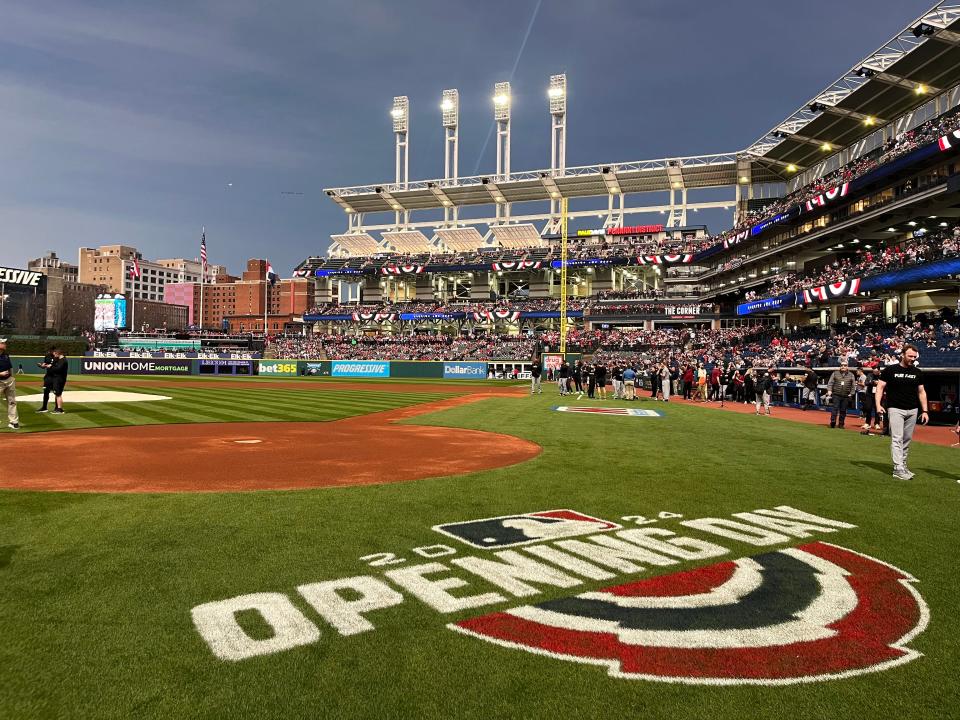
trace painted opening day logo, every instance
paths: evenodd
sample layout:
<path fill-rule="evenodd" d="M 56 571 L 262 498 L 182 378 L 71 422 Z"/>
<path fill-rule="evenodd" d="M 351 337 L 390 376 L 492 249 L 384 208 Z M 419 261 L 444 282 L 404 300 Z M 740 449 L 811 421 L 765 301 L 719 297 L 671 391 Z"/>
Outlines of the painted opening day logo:
<path fill-rule="evenodd" d="M 653 517 L 630 515 L 615 523 L 566 508 L 439 524 L 432 529 L 455 545 L 432 544 L 410 549 L 411 557 L 383 551 L 359 558 L 377 572 L 300 585 L 295 592 L 313 611 L 308 617 L 285 592 L 259 592 L 198 605 L 191 610 L 194 625 L 216 659 L 235 662 L 331 640 L 317 625 L 329 626 L 342 638 L 376 630 L 376 616 L 413 598 L 440 615 L 469 613 L 470 617 L 437 624 L 464 636 L 468 653 L 470 641 L 603 668 L 613 678 L 710 685 L 751 684 L 776 685 L 833 680 L 889 669 L 922 656 L 908 644 L 927 627 L 929 612 L 910 574 L 880 560 L 815 537 L 857 526 L 785 506 L 688 520 L 678 513 L 662 512 Z M 256 612 L 273 631 L 272 637 L 250 636 L 236 619 L 239 613 Z M 722 538 L 758 548 L 755 553 L 731 558 L 732 551 L 714 541 Z M 687 560 L 706 563 L 692 569 L 660 573 Z M 535 597 L 558 587 L 571 592 L 538 602 Z M 677 532 L 662 526 L 674 522 Z"/>

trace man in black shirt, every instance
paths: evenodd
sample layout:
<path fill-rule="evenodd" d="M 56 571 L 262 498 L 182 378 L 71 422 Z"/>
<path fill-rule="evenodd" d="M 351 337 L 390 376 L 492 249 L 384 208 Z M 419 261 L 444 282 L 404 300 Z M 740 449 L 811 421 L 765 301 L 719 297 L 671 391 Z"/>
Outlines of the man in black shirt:
<path fill-rule="evenodd" d="M 805 411 L 809 408 L 817 405 L 817 392 L 819 379 L 812 367 L 808 366 L 805 371 L 801 393 L 801 410 Z"/>
<path fill-rule="evenodd" d="M 594 366 L 594 371 L 598 394 L 601 400 L 606 400 L 607 367 L 600 361 Z"/>
<path fill-rule="evenodd" d="M 535 393 L 542 394 L 541 376 L 542 374 L 542 366 L 539 360 L 534 360 L 531 364 L 531 396 Z"/>
<path fill-rule="evenodd" d="M 882 372 L 875 391 L 877 408 L 880 414 L 887 414 L 890 428 L 891 442 L 891 453 L 894 467 L 893 476 L 901 480 L 910 480 L 915 476 L 907 467 L 907 460 L 910 444 L 916 423 L 924 424 L 928 423 L 927 402 L 921 371 L 915 366 L 919 353 L 916 346 L 904 345 L 899 363 L 887 366 Z M 881 400 L 886 392 L 886 411 Z"/>
<path fill-rule="evenodd" d="M 55 408 L 52 414 L 64 414 L 62 394 L 67 380 L 68 370 L 68 363 L 62 351 L 58 348 L 53 348 L 52 353 L 53 360 L 47 371 L 51 378 L 51 384 L 50 389 L 55 398 Z"/>
<path fill-rule="evenodd" d="M 48 351 L 43 360 L 38 366 L 46 370 L 43 380 L 43 398 L 41 407 L 36 411 L 39 413 L 44 413 L 48 412 L 48 408 L 49 398 L 54 386 L 54 377 L 49 372 L 54 360 L 53 349 L 52 346 Z"/>

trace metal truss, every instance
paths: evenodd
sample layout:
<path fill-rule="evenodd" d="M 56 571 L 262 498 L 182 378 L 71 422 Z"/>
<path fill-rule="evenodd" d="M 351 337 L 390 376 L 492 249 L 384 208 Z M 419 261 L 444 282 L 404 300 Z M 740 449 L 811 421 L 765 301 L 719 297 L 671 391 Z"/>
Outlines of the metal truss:
<path fill-rule="evenodd" d="M 669 204 L 617 208 L 610 210 L 590 210 L 572 211 L 568 213 L 568 218 L 596 218 L 596 228 L 601 228 L 622 226 L 624 219 L 628 216 L 655 213 L 667 213 L 669 221 L 671 213 L 679 212 L 678 208 Z M 403 225 L 403 230 L 424 229 L 452 229 L 476 226 L 485 226 L 489 228 L 487 237 L 504 221 L 495 217 L 486 218 L 459 218 L 456 227 L 446 226 L 436 220 L 412 222 Z M 509 218 L 510 225 L 521 223 L 545 223 L 539 234 L 543 235 L 559 233 L 560 226 L 555 217 L 549 212 L 513 216 Z M 689 203 L 685 206 L 688 211 L 704 209 L 732 209 L 736 203 L 735 199 Z M 389 224 L 372 224 L 355 225 L 346 234 L 366 234 L 379 231 L 397 231 L 397 225 Z M 668 222 L 664 221 L 664 226 L 669 229 Z"/>
<path fill-rule="evenodd" d="M 856 115 L 836 107 L 842 101 L 856 91 L 882 74 L 901 59 L 925 43 L 930 37 L 922 35 L 917 38 L 912 29 L 921 24 L 929 25 L 942 31 L 960 18 L 960 5 L 950 5 L 941 1 L 908 25 L 877 50 L 856 64 L 837 80 L 783 121 L 762 136 L 744 152 L 758 158 L 769 152 L 790 136 L 799 133 L 805 126 L 825 112 L 837 112 Z M 892 76 L 879 80 L 910 85 L 909 81 Z M 810 110 L 820 105 L 823 110 Z"/>
<path fill-rule="evenodd" d="M 693 168 L 735 164 L 742 153 L 719 153 L 708 155 L 679 157 L 568 167 L 562 170 L 545 169 L 526 171 L 513 171 L 508 178 L 490 174 L 447 179 L 412 181 L 402 184 L 386 184 L 364 185 L 325 189 L 326 194 L 335 200 L 340 199 L 347 203 L 350 197 L 396 192 L 441 189 L 482 186 L 498 182 L 503 183 L 529 181 L 543 182 L 544 178 L 564 178 L 593 175 L 603 175 L 605 171 L 621 174 L 636 172 L 665 171 L 672 167 Z"/>

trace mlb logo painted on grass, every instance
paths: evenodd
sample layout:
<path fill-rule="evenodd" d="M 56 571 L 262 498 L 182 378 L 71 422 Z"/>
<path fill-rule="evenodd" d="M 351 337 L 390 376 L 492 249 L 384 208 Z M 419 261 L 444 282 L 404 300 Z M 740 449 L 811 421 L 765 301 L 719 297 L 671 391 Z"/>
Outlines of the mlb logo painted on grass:
<path fill-rule="evenodd" d="M 621 528 L 620 525 L 570 510 L 562 509 L 482 519 L 434 526 L 434 530 L 477 548 L 494 549 L 528 544 L 540 541 L 591 534 Z"/>
<path fill-rule="evenodd" d="M 602 415 L 630 416 L 635 417 L 661 417 L 662 413 L 652 410 L 629 408 L 580 407 L 572 406 L 554 406 L 554 410 L 560 412 Z"/>

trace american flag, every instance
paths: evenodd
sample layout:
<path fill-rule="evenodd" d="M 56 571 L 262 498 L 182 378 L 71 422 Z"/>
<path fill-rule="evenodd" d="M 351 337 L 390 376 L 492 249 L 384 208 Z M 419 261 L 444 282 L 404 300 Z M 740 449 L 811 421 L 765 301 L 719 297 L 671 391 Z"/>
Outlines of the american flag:
<path fill-rule="evenodd" d="M 205 239 L 205 229 L 203 229 L 202 232 L 200 250 L 200 258 L 204 274 L 207 270 L 207 251 Z"/>
<path fill-rule="evenodd" d="M 130 268 L 130 277 L 134 279 L 139 279 L 141 275 L 138 259 L 134 257 L 132 266 Z"/>

